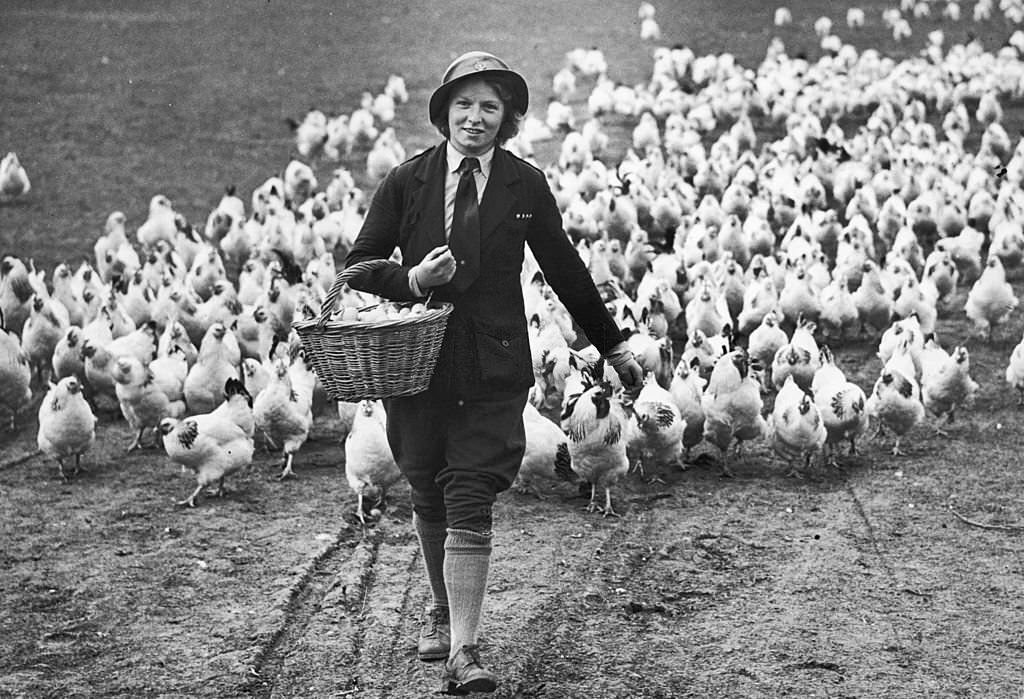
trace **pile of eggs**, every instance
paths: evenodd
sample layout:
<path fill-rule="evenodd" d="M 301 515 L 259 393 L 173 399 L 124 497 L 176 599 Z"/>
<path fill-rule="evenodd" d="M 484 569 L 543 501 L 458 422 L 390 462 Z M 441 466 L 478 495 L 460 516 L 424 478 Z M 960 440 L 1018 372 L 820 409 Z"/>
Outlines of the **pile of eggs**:
<path fill-rule="evenodd" d="M 412 304 L 404 303 L 387 302 L 360 309 L 352 306 L 347 306 L 337 310 L 332 316 L 330 320 L 339 321 L 368 323 L 386 321 L 401 320 L 424 315 L 430 310 L 423 302 L 417 302 Z"/>

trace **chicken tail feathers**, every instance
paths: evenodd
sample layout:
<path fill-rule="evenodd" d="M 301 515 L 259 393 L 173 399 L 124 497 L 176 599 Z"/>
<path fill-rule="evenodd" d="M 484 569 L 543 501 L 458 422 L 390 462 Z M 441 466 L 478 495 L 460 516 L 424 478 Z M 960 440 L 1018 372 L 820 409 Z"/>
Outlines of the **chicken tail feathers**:
<path fill-rule="evenodd" d="M 563 443 L 558 444 L 554 463 L 556 475 L 561 479 L 571 483 L 576 481 L 576 475 L 571 466 L 571 457 L 567 443 Z"/>
<path fill-rule="evenodd" d="M 294 257 L 289 251 L 279 248 L 274 248 L 273 251 L 278 257 L 280 261 L 282 277 L 291 285 L 302 283 L 303 274 L 303 270 L 296 262 Z"/>

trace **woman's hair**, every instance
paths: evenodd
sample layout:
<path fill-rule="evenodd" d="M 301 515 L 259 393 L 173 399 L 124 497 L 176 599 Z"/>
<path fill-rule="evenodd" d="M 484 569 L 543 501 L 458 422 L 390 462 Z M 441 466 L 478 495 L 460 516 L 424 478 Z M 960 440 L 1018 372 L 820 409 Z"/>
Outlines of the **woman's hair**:
<path fill-rule="evenodd" d="M 503 118 L 496 137 L 497 144 L 502 145 L 519 132 L 519 127 L 524 115 L 516 111 L 513 105 L 512 91 L 508 88 L 504 81 L 495 77 L 486 77 L 481 80 L 494 90 L 503 104 Z M 451 90 L 445 107 L 440 113 L 434 125 L 445 138 L 450 138 L 450 133 L 448 125 L 448 117 L 451 100 L 455 90 Z"/>

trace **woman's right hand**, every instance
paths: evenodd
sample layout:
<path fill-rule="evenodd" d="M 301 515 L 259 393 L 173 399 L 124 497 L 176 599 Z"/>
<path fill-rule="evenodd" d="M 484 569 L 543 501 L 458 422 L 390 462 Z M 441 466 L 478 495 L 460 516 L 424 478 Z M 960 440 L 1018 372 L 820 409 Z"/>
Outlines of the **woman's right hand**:
<path fill-rule="evenodd" d="M 450 281 L 456 272 L 456 262 L 447 244 L 432 249 L 416 267 L 416 283 L 423 289 L 439 286 Z"/>

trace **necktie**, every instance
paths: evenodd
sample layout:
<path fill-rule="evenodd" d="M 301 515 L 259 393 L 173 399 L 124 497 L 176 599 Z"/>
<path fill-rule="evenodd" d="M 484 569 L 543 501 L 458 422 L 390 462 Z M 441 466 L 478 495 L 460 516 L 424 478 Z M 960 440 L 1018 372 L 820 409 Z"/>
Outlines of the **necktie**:
<path fill-rule="evenodd" d="M 460 176 L 454 199 L 454 214 L 449 242 L 449 246 L 457 265 L 456 272 L 451 282 L 457 291 L 462 292 L 476 279 L 479 273 L 480 237 L 479 213 L 477 191 L 474 173 L 480 166 L 477 158 L 465 157 L 459 168 Z"/>

